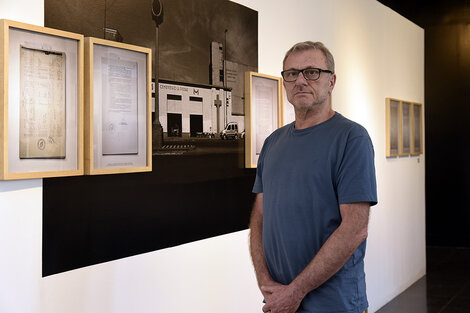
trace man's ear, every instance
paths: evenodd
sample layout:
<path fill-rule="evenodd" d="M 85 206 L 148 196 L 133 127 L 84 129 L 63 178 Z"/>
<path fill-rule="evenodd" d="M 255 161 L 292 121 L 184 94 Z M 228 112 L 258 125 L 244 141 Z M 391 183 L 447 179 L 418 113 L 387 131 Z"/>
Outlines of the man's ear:
<path fill-rule="evenodd" d="M 336 74 L 331 74 L 330 77 L 329 82 L 329 86 L 331 89 L 331 91 L 334 87 L 336 82 Z"/>

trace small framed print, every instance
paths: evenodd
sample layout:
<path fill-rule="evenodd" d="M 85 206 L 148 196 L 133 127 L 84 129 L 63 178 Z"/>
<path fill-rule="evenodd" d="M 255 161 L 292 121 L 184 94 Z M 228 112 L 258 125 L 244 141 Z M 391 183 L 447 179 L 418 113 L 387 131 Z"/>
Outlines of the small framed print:
<path fill-rule="evenodd" d="M 410 102 L 402 101 L 400 103 L 400 113 L 401 117 L 400 121 L 401 125 L 401 143 L 399 151 L 400 151 L 399 155 L 407 155 L 411 154 L 411 139 L 412 131 L 411 122 L 412 122 L 411 118 L 411 114 L 412 106 Z"/>
<path fill-rule="evenodd" d="M 422 104 L 390 98 L 386 98 L 386 156 L 389 157 L 413 155 L 418 155 L 423 153 L 423 139 Z"/>
<path fill-rule="evenodd" d="M 0 20 L 0 75 L 0 118 L 1 122 L 0 135 L 1 140 L 0 153 L 0 178 L 4 180 L 83 175 L 84 171 L 83 150 L 83 64 L 84 40 L 83 35 L 7 20 Z"/>
<path fill-rule="evenodd" d="M 400 121 L 400 101 L 392 98 L 387 98 L 386 101 L 386 157 L 392 157 L 400 155 L 401 137 L 402 129 Z"/>
<path fill-rule="evenodd" d="M 411 132 L 411 155 L 418 155 L 423 153 L 423 115 L 422 104 L 418 103 L 412 103 L 411 106 L 412 107 L 411 112 L 411 119 L 412 123 Z"/>
<path fill-rule="evenodd" d="M 246 133 L 245 140 L 245 166 L 248 168 L 256 168 L 260 152 L 266 138 L 275 130 L 283 125 L 283 114 L 284 110 L 283 106 L 282 83 L 282 78 L 253 72 L 246 72 L 245 83 L 245 129 Z"/>
<path fill-rule="evenodd" d="M 152 163 L 151 84 L 151 49 L 102 39 L 87 37 L 85 41 L 85 173 L 91 175 L 152 171 Z"/>

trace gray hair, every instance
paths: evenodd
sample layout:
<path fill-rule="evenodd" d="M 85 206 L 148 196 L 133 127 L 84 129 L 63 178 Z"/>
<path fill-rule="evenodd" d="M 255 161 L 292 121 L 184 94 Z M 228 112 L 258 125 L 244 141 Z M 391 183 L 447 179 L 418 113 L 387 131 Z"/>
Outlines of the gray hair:
<path fill-rule="evenodd" d="M 287 51 L 283 61 L 283 67 L 284 69 L 285 62 L 289 55 L 293 53 L 298 51 L 313 50 L 319 50 L 323 53 L 326 58 L 327 62 L 328 70 L 335 71 L 335 67 L 334 60 L 333 56 L 326 46 L 321 42 L 320 42 L 304 41 L 306 42 L 301 42 L 297 43 Z"/>

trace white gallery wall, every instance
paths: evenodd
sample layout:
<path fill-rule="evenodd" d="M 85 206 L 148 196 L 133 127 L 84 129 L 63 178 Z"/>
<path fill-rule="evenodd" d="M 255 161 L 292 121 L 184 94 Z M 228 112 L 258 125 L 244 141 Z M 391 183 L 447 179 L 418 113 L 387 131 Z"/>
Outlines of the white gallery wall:
<path fill-rule="evenodd" d="M 259 11 L 259 72 L 279 76 L 284 52 L 295 42 L 307 40 L 323 41 L 331 50 L 336 60 L 337 84 L 333 93 L 334 110 L 366 126 L 375 145 L 379 204 L 372 209 L 366 260 L 366 270 L 370 308 L 369 312 L 374 312 L 425 274 L 425 156 L 385 159 L 385 97 L 391 97 L 424 103 L 424 30 L 374 0 L 292 0 L 288 1 L 268 0 L 239 0 L 235 2 Z M 248 230 L 84 268 L 44 278 L 41 277 L 42 257 L 42 179 L 9 182 L 0 181 L 0 312 L 17 313 L 125 313 L 132 312 L 173 313 L 188 312 L 217 313 L 261 312 L 261 296 L 258 291 L 248 251 Z M 43 26 L 44 0 L 0 0 L 0 17 Z"/>

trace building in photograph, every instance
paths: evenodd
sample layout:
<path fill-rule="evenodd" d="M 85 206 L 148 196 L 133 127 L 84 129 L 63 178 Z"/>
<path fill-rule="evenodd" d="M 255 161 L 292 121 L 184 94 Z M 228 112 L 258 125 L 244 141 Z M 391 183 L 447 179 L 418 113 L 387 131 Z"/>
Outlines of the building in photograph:
<path fill-rule="evenodd" d="M 221 136 L 224 138 L 239 138 L 233 134 L 234 130 L 241 134 L 244 130 L 244 116 L 236 115 L 232 114 L 232 90 L 228 88 L 217 86 L 192 84 L 161 80 L 159 83 L 159 118 L 163 129 L 164 139 L 175 137 L 184 138 L 199 137 L 216 138 L 220 138 L 224 129 L 230 128 L 231 136 Z"/>

